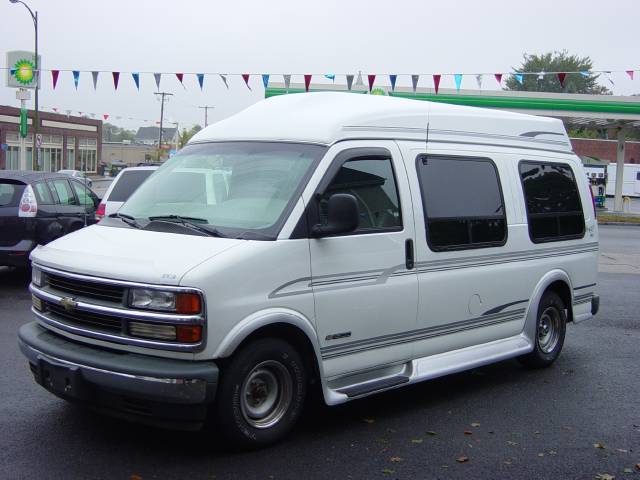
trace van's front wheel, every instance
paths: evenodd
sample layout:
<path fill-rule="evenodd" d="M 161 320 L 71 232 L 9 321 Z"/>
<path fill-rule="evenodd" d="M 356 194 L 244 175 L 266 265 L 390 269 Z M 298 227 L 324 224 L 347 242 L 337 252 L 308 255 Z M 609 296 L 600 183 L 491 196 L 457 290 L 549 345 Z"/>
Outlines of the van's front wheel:
<path fill-rule="evenodd" d="M 565 311 L 566 307 L 560 296 L 553 291 L 548 291 L 543 294 L 539 304 L 537 316 L 535 346 L 532 352 L 518 358 L 525 366 L 536 368 L 546 367 L 552 364 L 559 355 L 564 343 L 566 331 L 566 315 Z"/>
<path fill-rule="evenodd" d="M 297 351 L 285 341 L 272 338 L 265 338 L 249 343 L 233 356 L 231 360 L 222 371 L 217 404 L 218 424 L 227 439 L 239 448 L 256 448 L 276 442 L 285 436 L 297 421 L 303 407 L 306 394 L 306 375 L 303 362 Z"/>

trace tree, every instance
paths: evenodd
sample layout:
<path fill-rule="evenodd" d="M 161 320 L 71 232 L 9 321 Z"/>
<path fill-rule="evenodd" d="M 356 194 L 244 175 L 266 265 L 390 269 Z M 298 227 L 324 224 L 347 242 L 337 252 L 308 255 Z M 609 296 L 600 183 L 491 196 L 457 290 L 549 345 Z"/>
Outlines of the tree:
<path fill-rule="evenodd" d="M 564 88 L 560 83 L 557 73 L 544 75 L 544 79 L 539 79 L 537 75 L 524 75 L 522 84 L 513 75 L 506 80 L 506 89 L 514 91 L 530 91 L 589 94 L 609 94 L 613 93 L 607 88 L 597 83 L 599 75 L 591 74 L 584 76 L 578 73 L 572 73 L 567 75 L 564 82 Z M 531 72 L 535 73 L 548 72 L 589 72 L 593 67 L 592 60 L 588 57 L 580 57 L 576 55 L 571 55 L 565 50 L 536 55 L 523 54 L 523 64 L 513 71 L 517 73 Z"/>
<path fill-rule="evenodd" d="M 132 141 L 135 137 L 135 131 L 123 129 L 107 122 L 104 121 L 102 131 L 103 141 L 110 142 L 122 142 L 123 140 L 127 140 Z"/>
<path fill-rule="evenodd" d="M 178 148 L 183 148 L 194 135 L 202 129 L 201 125 L 196 125 L 188 130 L 183 128 L 183 130 L 179 133 L 178 144 Z"/>

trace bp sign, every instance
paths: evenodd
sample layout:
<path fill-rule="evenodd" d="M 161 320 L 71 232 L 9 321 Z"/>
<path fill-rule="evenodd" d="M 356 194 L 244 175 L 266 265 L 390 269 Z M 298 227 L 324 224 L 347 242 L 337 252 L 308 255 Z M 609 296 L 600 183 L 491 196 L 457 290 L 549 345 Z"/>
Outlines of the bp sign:
<path fill-rule="evenodd" d="M 23 51 L 11 51 L 6 54 L 7 76 L 6 86 L 13 88 L 35 88 L 37 81 L 35 67 L 35 56 L 33 52 Z M 39 55 L 38 62 L 41 67 L 41 58 Z"/>

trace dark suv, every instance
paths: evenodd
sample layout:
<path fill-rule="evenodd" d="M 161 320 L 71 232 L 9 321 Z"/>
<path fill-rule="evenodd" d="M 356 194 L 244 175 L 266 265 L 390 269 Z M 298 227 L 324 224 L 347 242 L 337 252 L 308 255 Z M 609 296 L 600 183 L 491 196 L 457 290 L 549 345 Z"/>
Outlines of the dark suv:
<path fill-rule="evenodd" d="M 14 266 L 25 267 L 29 265 L 29 253 L 39 244 L 44 244 L 87 225 L 95 223 L 95 211 L 99 201 L 98 197 L 80 181 L 63 174 L 26 171 L 8 171 L 0 171 L 0 266 Z"/>

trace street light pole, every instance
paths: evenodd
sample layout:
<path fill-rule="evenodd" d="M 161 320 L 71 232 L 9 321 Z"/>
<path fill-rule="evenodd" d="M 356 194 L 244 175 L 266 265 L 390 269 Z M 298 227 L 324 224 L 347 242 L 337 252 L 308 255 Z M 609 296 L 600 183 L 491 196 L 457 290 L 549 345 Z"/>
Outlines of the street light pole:
<path fill-rule="evenodd" d="M 162 143 L 163 129 L 164 105 L 165 101 L 168 101 L 168 97 L 172 96 L 172 93 L 162 92 L 156 92 L 155 94 L 160 96 L 161 107 L 160 124 L 159 138 L 158 149 L 158 160 L 160 160 L 161 154 Z"/>
<path fill-rule="evenodd" d="M 8 0 L 14 4 L 20 3 L 28 10 L 33 20 L 35 33 L 35 56 L 34 67 L 36 76 L 35 99 L 34 132 L 34 143 L 39 130 L 39 93 L 40 71 L 40 67 L 38 59 L 38 12 L 33 12 L 27 4 L 21 0 Z M 36 163 L 39 167 L 39 148 L 35 148 L 36 156 Z"/>
<path fill-rule="evenodd" d="M 207 127 L 208 125 L 208 109 L 213 109 L 216 107 L 212 106 L 204 105 L 205 106 L 200 106 L 197 108 L 204 109 L 205 113 L 205 118 L 204 127 Z"/>

